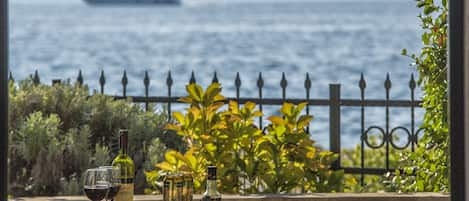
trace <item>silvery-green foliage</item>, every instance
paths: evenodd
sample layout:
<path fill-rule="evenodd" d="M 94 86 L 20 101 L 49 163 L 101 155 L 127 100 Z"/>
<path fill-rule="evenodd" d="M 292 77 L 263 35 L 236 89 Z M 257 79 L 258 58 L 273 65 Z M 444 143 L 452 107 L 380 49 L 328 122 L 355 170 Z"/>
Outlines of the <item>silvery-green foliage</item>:
<path fill-rule="evenodd" d="M 111 164 L 111 159 L 109 155 L 109 149 L 105 146 L 101 146 L 97 144 L 95 147 L 95 152 L 93 160 L 93 166 L 97 167 L 100 166 L 107 166 Z"/>
<path fill-rule="evenodd" d="M 147 160 L 145 161 L 144 165 L 144 169 L 147 170 L 151 170 L 155 169 L 154 164 L 156 164 L 162 162 L 164 159 L 164 153 L 165 155 L 167 149 L 165 145 L 163 144 L 159 138 L 156 138 L 152 140 L 146 151 Z"/>
<path fill-rule="evenodd" d="M 73 174 L 69 180 L 68 180 L 65 178 L 61 178 L 60 185 L 61 183 L 61 190 L 60 195 L 77 195 L 81 194 L 82 187 L 81 189 L 81 187 L 82 185 L 79 178 L 78 180 L 77 177 L 74 175 Z"/>
<path fill-rule="evenodd" d="M 167 117 L 165 111 L 155 111 L 154 105 L 150 105 L 149 112 L 145 112 L 144 108 L 139 104 L 135 104 L 128 100 L 116 100 L 112 97 L 99 94 L 90 94 L 87 87 L 73 84 L 67 81 L 62 84 L 55 84 L 51 86 L 40 84 L 35 84 L 30 80 L 26 80 L 15 83 L 10 81 L 9 90 L 9 171 L 10 191 L 14 195 L 28 196 L 45 195 L 54 195 L 61 191 L 74 192 L 60 186 L 59 178 L 64 177 L 67 182 L 72 181 L 72 175 L 76 175 L 76 179 L 80 180 L 81 173 L 88 168 L 101 165 L 110 165 L 112 157 L 115 153 L 111 145 L 117 145 L 113 148 L 118 148 L 118 132 L 120 128 L 128 128 L 131 132 L 129 138 L 129 152 L 136 162 L 136 167 L 143 167 L 144 146 L 149 146 L 153 139 L 162 136 L 167 138 L 161 142 L 170 144 L 170 147 L 184 147 L 180 137 L 163 132 Z"/>
<path fill-rule="evenodd" d="M 64 162 L 63 164 L 64 158 L 63 156 L 64 144 L 57 138 L 60 121 L 56 115 L 50 115 L 50 117 L 43 117 L 41 112 L 31 114 L 19 133 L 23 135 L 23 139 L 22 146 L 23 154 L 28 161 L 33 164 L 31 173 L 33 190 L 34 193 L 41 194 L 45 192 L 51 192 L 56 193 L 59 185 L 59 180 L 63 174 Z M 33 140 L 39 140 L 36 142 Z"/>
<path fill-rule="evenodd" d="M 69 129 L 65 136 L 65 146 L 64 155 L 67 160 L 65 160 L 65 174 L 68 175 L 76 174 L 81 175 L 82 171 L 90 167 L 91 158 L 92 154 L 89 148 L 89 140 L 90 130 L 88 126 L 84 126 L 80 129 L 76 128 Z"/>
<path fill-rule="evenodd" d="M 50 115 L 48 118 L 44 117 L 42 112 L 36 112 L 29 115 L 24 124 L 20 128 L 18 133 L 20 138 L 19 147 L 24 158 L 31 164 L 36 162 L 39 158 L 40 152 L 48 150 L 46 145 L 54 143 L 58 143 L 59 128 L 60 124 L 60 120 L 57 115 Z"/>

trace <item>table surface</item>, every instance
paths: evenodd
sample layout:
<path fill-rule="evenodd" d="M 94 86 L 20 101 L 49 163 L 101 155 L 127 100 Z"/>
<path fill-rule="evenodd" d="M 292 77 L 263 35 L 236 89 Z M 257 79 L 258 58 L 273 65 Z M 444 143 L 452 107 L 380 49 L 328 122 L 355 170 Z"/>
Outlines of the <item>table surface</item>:
<path fill-rule="evenodd" d="M 316 200 L 353 200 L 357 199 L 370 200 L 384 200 L 382 201 L 391 200 L 433 200 L 437 201 L 444 200 L 449 200 L 449 194 L 445 193 L 413 193 L 409 194 L 387 193 L 315 193 L 311 194 L 291 195 L 222 195 L 222 201 L 244 201 L 248 200 L 250 201 L 254 200 L 271 201 L 286 201 L 290 200 L 299 201 L 305 200 L 309 201 Z M 11 201 L 90 201 L 84 196 L 56 196 L 52 197 L 22 197 L 11 199 Z M 137 195 L 133 197 L 135 201 L 162 201 L 162 195 Z M 200 200 L 201 195 L 194 195 L 194 201 Z"/>

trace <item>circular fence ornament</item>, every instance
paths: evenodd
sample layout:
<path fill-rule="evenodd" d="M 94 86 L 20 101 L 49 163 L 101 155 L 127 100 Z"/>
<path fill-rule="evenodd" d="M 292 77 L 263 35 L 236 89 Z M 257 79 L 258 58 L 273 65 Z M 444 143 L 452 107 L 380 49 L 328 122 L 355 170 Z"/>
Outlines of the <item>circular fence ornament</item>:
<path fill-rule="evenodd" d="M 367 146 L 373 149 L 378 149 L 382 147 L 383 147 L 386 140 L 386 135 L 384 129 L 380 127 L 376 126 L 371 126 L 364 132 L 363 139 Z M 373 131 L 373 130 L 377 130 L 379 132 L 377 133 L 383 135 L 381 143 L 375 144 L 370 143 L 369 138 L 369 133 Z"/>
<path fill-rule="evenodd" d="M 389 138 L 389 140 L 391 144 L 395 149 L 402 150 L 406 149 L 410 144 L 412 141 L 412 136 L 410 132 L 407 128 L 400 126 L 392 129 Z M 407 136 L 407 141 L 404 145 L 400 146 L 394 141 L 398 138 L 394 138 L 393 136 L 397 135 L 399 131 L 404 131 L 404 132 Z"/>

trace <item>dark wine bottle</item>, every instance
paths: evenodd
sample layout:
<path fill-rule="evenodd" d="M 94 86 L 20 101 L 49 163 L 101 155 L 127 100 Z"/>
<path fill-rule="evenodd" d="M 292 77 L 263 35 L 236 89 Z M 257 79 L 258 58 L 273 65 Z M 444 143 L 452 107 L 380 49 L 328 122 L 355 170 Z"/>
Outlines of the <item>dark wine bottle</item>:
<path fill-rule="evenodd" d="M 133 201 L 134 187 L 133 180 L 135 172 L 134 171 L 134 162 L 128 154 L 127 149 L 128 151 L 128 130 L 124 129 L 119 130 L 120 136 L 120 149 L 119 153 L 112 163 L 112 166 L 118 166 L 121 172 L 120 176 L 121 182 L 120 188 L 118 191 L 117 195 L 114 200 L 117 201 Z"/>
<path fill-rule="evenodd" d="M 221 201 L 221 195 L 217 190 L 217 171 L 216 166 L 209 166 L 207 170 L 207 179 L 206 190 L 204 194 L 203 193 L 202 201 Z"/>

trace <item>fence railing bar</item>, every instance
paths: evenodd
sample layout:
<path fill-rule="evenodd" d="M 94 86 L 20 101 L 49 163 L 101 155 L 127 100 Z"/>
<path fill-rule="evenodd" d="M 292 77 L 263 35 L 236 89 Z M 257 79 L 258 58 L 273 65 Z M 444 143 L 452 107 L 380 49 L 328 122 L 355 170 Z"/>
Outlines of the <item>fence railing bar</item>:
<path fill-rule="evenodd" d="M 285 100 L 274 98 L 244 98 L 240 97 L 239 100 L 240 104 L 243 104 L 247 102 L 253 102 L 258 104 L 269 105 L 282 105 Z M 286 98 L 285 101 L 296 104 L 307 102 L 311 106 L 329 106 L 330 102 L 329 99 L 310 99 L 308 102 L 306 99 L 302 99 Z M 391 107 L 409 107 L 413 105 L 415 107 L 421 107 L 422 101 L 414 101 L 413 103 L 409 100 L 389 100 L 388 105 Z M 176 96 L 172 97 L 164 96 L 149 96 L 148 99 L 149 102 L 158 103 L 166 103 L 170 101 L 173 102 L 178 102 L 178 99 L 183 97 L 181 96 Z M 386 107 L 386 100 L 372 100 L 368 99 L 363 101 L 364 107 Z M 361 107 L 361 100 L 349 99 L 340 99 L 340 105 L 350 107 Z M 145 102 L 145 96 L 126 96 L 131 99 L 135 102 Z M 236 101 L 238 99 L 235 97 L 226 97 L 227 101 L 232 100 Z M 119 96 L 113 96 L 117 99 L 122 99 L 125 97 Z"/>
<path fill-rule="evenodd" d="M 344 173 L 349 174 L 361 174 L 378 175 L 382 175 L 388 172 L 395 172 L 395 169 L 388 169 L 388 170 L 384 168 L 366 168 L 362 169 L 359 167 L 339 167 L 344 170 Z M 403 170 L 398 170 L 401 171 Z"/>
<path fill-rule="evenodd" d="M 418 101 L 404 100 L 395 99 L 393 100 L 388 100 L 387 104 L 391 107 L 410 107 L 412 106 L 417 107 L 421 107 L 422 101 Z M 385 107 L 386 105 L 386 100 L 374 99 L 367 99 L 363 101 L 364 106 L 369 107 Z M 341 102 L 341 106 L 357 106 L 357 107 L 361 106 L 361 100 L 351 99 L 342 99 Z"/>
<path fill-rule="evenodd" d="M 126 97 L 126 93 L 128 81 L 126 70 L 124 70 L 123 75 L 121 82 L 123 87 L 123 96 Z"/>
<path fill-rule="evenodd" d="M 172 116 L 171 105 L 172 102 L 176 102 L 179 98 L 180 97 L 177 97 L 174 99 L 172 97 L 171 89 L 173 84 L 173 80 L 171 75 L 171 71 L 168 71 L 168 74 L 166 82 L 167 88 L 167 92 L 168 94 L 166 98 L 170 101 L 165 102 L 167 103 L 168 117 L 168 121 L 171 121 Z M 153 102 L 151 97 L 147 97 L 148 101 Z M 194 81 L 195 83 L 195 78 Z M 171 100 L 172 98 L 173 100 Z"/>
<path fill-rule="evenodd" d="M 417 137 L 415 131 L 415 107 L 412 103 L 411 108 L 411 151 L 414 152 L 415 150 L 415 146 L 417 143 Z M 411 77 L 409 82 L 409 86 L 411 93 L 411 101 L 413 104 L 415 98 L 415 94 L 416 82 L 415 82 L 413 73 L 412 72 Z"/>
<path fill-rule="evenodd" d="M 282 105 L 284 101 L 280 99 L 270 98 L 261 98 L 263 99 L 255 98 L 243 98 L 239 97 L 239 104 L 244 104 L 247 102 L 253 102 L 258 104 L 269 105 Z M 168 103 L 168 102 L 185 104 L 177 100 L 184 96 L 149 96 L 147 101 L 154 103 Z M 129 96 L 125 97 L 121 96 L 111 96 L 117 99 L 124 99 L 128 98 L 137 103 L 145 103 L 145 96 Z M 329 106 L 329 99 L 317 99 L 315 100 L 310 100 L 309 103 L 312 106 Z M 307 102 L 303 99 L 286 99 L 284 100 L 291 103 L 298 104 L 303 102 Z M 225 97 L 225 102 L 235 101 L 238 99 L 235 97 Z"/>
<path fill-rule="evenodd" d="M 330 151 L 335 153 L 339 155 L 338 159 L 331 164 L 332 169 L 339 169 L 341 165 L 341 159 L 340 155 L 341 151 L 341 144 L 340 125 L 341 127 L 340 115 L 341 111 L 340 106 L 340 84 L 330 84 L 329 87 L 330 97 L 329 118 L 330 140 L 329 138 L 330 144 Z"/>
<path fill-rule="evenodd" d="M 361 144 L 361 153 L 360 163 L 361 169 L 364 169 L 365 159 L 365 138 L 364 140 L 365 134 L 365 105 L 364 103 L 365 97 L 366 81 L 365 81 L 363 73 L 361 74 L 361 78 L 359 82 L 359 86 L 361 95 L 361 121 L 361 134 L 360 138 Z M 365 185 L 364 180 L 364 174 L 362 171 L 361 175 L 360 180 L 361 185 L 363 186 Z"/>
<path fill-rule="evenodd" d="M 259 107 L 259 111 L 262 112 L 263 112 L 263 93 L 262 89 L 264 85 L 264 82 L 262 77 L 262 73 L 260 71 L 259 76 L 257 82 L 258 91 L 259 99 L 258 97 L 259 102 L 257 102 Z M 263 119 L 261 115 L 259 118 L 259 127 L 262 131 L 263 129 Z"/>
<path fill-rule="evenodd" d="M 392 84 L 390 80 L 389 73 L 387 73 L 386 78 L 384 85 L 384 86 L 386 90 L 386 102 L 385 107 L 386 111 L 385 114 L 386 118 L 385 127 L 385 135 L 384 139 L 386 144 L 386 162 L 385 160 L 386 165 L 386 169 L 389 170 L 389 151 L 390 141 L 392 140 L 391 137 L 389 130 L 390 125 L 389 124 L 389 103 L 390 91 Z"/>
<path fill-rule="evenodd" d="M 149 104 L 148 100 L 149 92 L 150 79 L 148 73 L 148 71 L 145 71 L 144 79 L 143 81 L 145 89 L 145 111 L 148 111 L 149 109 Z"/>
<path fill-rule="evenodd" d="M 282 72 L 282 78 L 280 82 L 280 86 L 282 89 L 282 99 L 284 103 L 285 101 L 288 102 L 286 98 L 286 89 L 288 85 L 288 81 L 287 80 L 284 72 Z"/>
<path fill-rule="evenodd" d="M 238 73 L 237 71 L 235 81 L 236 95 L 236 99 L 239 103 L 240 95 L 240 88 L 242 83 L 240 78 L 239 71 Z"/>
<path fill-rule="evenodd" d="M 100 89 L 101 94 L 104 94 L 104 86 L 106 82 L 106 80 L 104 74 L 104 70 L 102 70 L 101 73 L 99 80 L 100 87 L 101 91 Z"/>
<path fill-rule="evenodd" d="M 310 103 L 309 105 L 310 97 L 311 81 L 309 75 L 309 73 L 306 73 L 306 76 L 304 84 L 305 89 L 306 93 L 306 102 L 308 103 L 306 107 L 306 115 L 310 115 L 310 107 L 309 109 Z M 310 126 L 308 123 L 308 126 L 306 128 L 306 132 L 309 133 L 310 133 Z"/>

